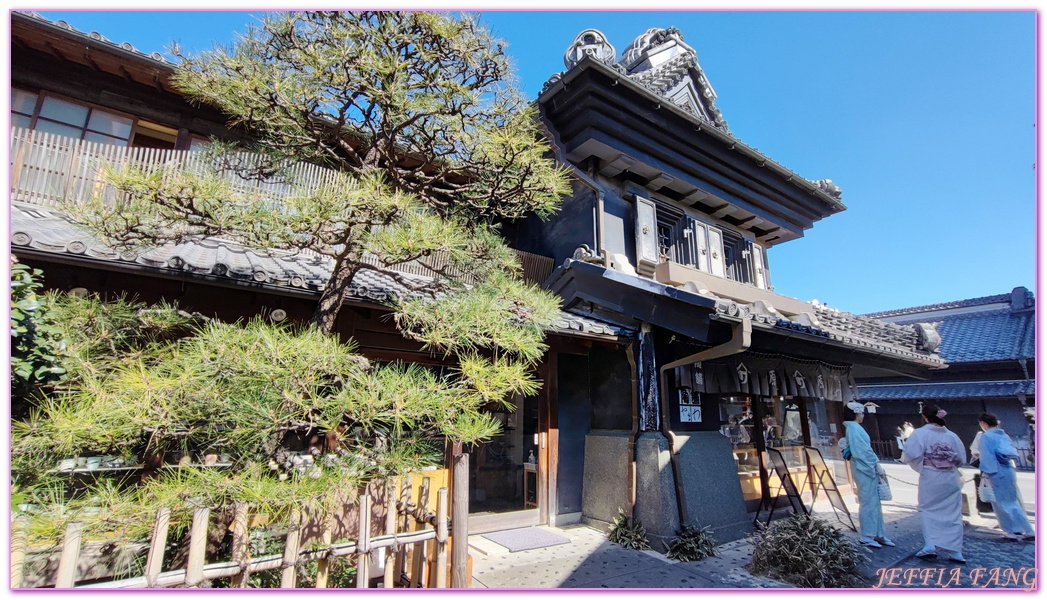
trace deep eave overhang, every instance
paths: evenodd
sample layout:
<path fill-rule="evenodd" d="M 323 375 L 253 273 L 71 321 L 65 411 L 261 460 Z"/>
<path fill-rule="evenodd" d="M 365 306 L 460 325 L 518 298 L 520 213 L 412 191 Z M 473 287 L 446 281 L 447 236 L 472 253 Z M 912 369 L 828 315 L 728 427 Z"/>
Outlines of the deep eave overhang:
<path fill-rule="evenodd" d="M 94 32 L 87 33 L 63 26 L 34 14 L 12 11 L 10 15 L 12 45 L 17 45 L 49 54 L 61 60 L 77 63 L 102 72 L 121 77 L 168 92 L 181 95 L 170 85 L 170 78 L 175 71 L 176 65 L 163 59 L 159 53 L 146 54 L 126 44 L 115 43 Z"/>
<path fill-rule="evenodd" d="M 690 179 L 700 188 L 717 184 L 711 179 L 703 179 L 706 170 L 698 161 L 691 143 L 714 149 L 730 159 L 732 167 L 738 170 L 734 178 L 714 195 L 751 213 L 770 217 L 770 222 L 787 228 L 786 235 L 771 244 L 798 237 L 816 221 L 847 209 L 840 199 L 826 192 L 816 183 L 808 180 L 740 141 L 591 57 L 586 57 L 540 94 L 538 102 L 546 116 L 557 129 L 567 153 L 585 136 L 608 146 L 627 141 L 635 145 L 649 144 L 651 140 L 625 139 L 629 123 L 601 123 L 607 116 L 592 114 L 586 115 L 583 124 L 577 117 L 585 111 L 579 107 L 581 96 L 571 96 L 573 101 L 557 107 L 557 100 L 566 94 L 580 94 L 580 88 L 585 93 L 636 105 L 629 117 L 653 126 L 658 118 L 672 120 L 677 126 L 665 129 L 673 133 L 657 137 L 657 143 L 664 145 L 677 155 L 671 164 L 651 165 L 656 168 L 664 167 L 670 175 Z M 749 186 L 768 197 L 779 196 L 780 200 L 762 206 L 738 195 L 731 197 L 730 187 Z M 564 133 L 572 129 L 585 128 L 583 132 Z M 560 112 L 566 113 L 569 117 L 557 118 Z M 591 114 L 598 109 L 588 109 Z"/>
<path fill-rule="evenodd" d="M 724 301 L 607 268 L 599 265 L 569 259 L 553 273 L 543 286 L 562 297 L 565 310 L 581 302 L 589 302 L 609 311 L 620 313 L 626 319 L 647 322 L 702 342 L 720 343 L 727 328 L 722 326 L 740 319 L 721 310 Z M 948 366 L 940 361 L 893 354 L 886 349 L 860 346 L 831 338 L 827 332 L 795 323 L 752 317 L 753 321 L 752 350 L 784 354 L 792 357 L 819 360 L 834 364 L 848 364 L 855 367 L 856 374 L 898 374 L 919 379 L 926 379 L 931 371 Z"/>

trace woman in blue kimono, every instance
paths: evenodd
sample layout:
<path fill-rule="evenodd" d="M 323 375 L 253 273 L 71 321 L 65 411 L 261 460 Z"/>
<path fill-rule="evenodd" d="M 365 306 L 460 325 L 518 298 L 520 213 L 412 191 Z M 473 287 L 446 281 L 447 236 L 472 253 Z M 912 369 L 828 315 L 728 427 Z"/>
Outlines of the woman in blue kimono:
<path fill-rule="evenodd" d="M 872 548 L 880 548 L 884 545 L 894 547 L 894 543 L 886 537 L 879 496 L 879 479 L 877 471 L 878 458 L 871 446 L 870 437 L 860 424 L 864 419 L 865 407 L 857 402 L 848 402 L 843 409 L 843 416 L 850 455 L 851 469 L 860 504 L 859 517 L 861 543 Z"/>
<path fill-rule="evenodd" d="M 995 497 L 992 505 L 1006 538 L 1010 540 L 1029 539 L 1034 538 L 1034 532 L 1017 495 L 1016 474 L 1011 461 L 1017 458 L 1017 451 L 1008 435 L 999 426 L 998 418 L 989 413 L 983 413 L 979 418 L 979 424 L 983 432 L 980 443 L 980 460 L 979 467 L 983 476 L 990 479 Z"/>

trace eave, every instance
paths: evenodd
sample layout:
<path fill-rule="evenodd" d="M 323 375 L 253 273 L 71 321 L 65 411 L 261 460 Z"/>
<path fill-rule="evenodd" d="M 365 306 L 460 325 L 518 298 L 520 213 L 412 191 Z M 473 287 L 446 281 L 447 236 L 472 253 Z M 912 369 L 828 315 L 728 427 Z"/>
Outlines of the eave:
<path fill-rule="evenodd" d="M 639 178 L 650 189 L 752 232 L 765 246 L 800 237 L 815 221 L 847 209 L 839 199 L 771 159 L 594 59 L 585 58 L 540 95 L 538 102 L 557 134 L 567 158 L 576 163 L 598 156 L 602 176 Z"/>

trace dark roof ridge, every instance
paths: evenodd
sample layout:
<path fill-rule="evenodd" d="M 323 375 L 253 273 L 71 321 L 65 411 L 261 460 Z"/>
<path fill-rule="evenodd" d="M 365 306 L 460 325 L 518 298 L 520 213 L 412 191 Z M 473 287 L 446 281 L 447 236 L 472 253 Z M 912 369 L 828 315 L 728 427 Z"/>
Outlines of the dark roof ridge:
<path fill-rule="evenodd" d="M 980 297 L 905 308 L 894 309 L 883 311 L 868 313 L 862 316 L 880 319 L 880 318 L 939 311 L 961 308 L 966 308 L 983 305 L 994 304 L 1011 303 L 1014 291 L 1021 289 L 1026 291 L 1026 307 L 1032 306 L 1034 301 L 1034 294 L 1024 287 L 1020 286 L 1008 293 Z"/>

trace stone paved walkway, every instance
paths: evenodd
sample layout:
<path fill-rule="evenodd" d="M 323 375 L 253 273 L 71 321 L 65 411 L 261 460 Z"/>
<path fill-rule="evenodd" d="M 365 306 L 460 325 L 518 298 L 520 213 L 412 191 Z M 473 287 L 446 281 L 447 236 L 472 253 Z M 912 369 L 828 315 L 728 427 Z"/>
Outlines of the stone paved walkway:
<path fill-rule="evenodd" d="M 752 575 L 745 569 L 751 560 L 751 545 L 744 539 L 719 546 L 719 556 L 692 563 L 673 562 L 658 553 L 629 550 L 610 543 L 606 532 L 582 525 L 563 528 L 544 528 L 569 538 L 572 543 L 513 553 L 479 535 L 469 537 L 474 564 L 472 587 L 477 588 L 524 589 L 545 588 L 735 588 L 790 587 L 777 581 Z M 1028 571 L 1035 566 L 1035 543 L 1000 541 L 1001 533 L 991 515 L 966 517 L 964 554 L 968 561 L 966 565 L 951 564 L 944 558 L 929 563 L 912 556 L 923 546 L 920 522 L 914 506 L 896 503 L 884 503 L 884 514 L 887 533 L 897 544 L 896 548 L 862 549 L 867 560 L 860 568 L 870 587 L 1010 587 L 1029 588 L 1036 576 Z M 814 516 L 839 525 L 829 504 L 824 499 L 815 505 Z M 858 535 L 841 525 L 840 530 L 856 543 Z M 853 513 L 857 514 L 857 506 L 848 498 Z"/>

